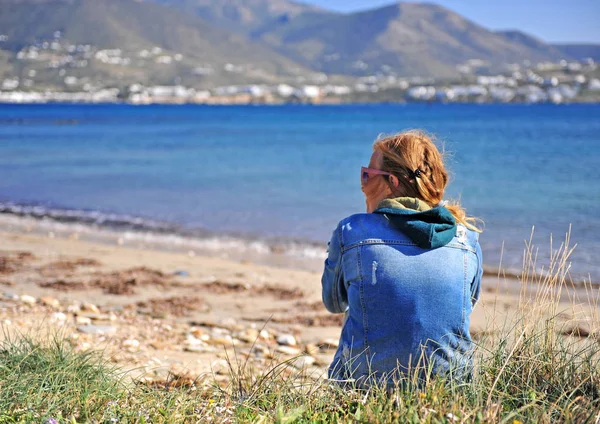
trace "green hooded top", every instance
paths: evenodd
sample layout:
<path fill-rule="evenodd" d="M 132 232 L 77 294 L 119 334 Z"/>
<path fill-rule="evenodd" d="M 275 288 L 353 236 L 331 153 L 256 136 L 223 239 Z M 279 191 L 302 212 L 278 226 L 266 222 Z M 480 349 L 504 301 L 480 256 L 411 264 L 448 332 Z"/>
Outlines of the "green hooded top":
<path fill-rule="evenodd" d="M 456 220 L 450 211 L 443 206 L 439 206 L 432 208 L 425 202 L 417 198 L 405 197 L 390 199 L 385 199 L 380 202 L 374 213 L 382 214 L 386 215 L 392 225 L 397 228 L 414 242 L 417 246 L 427 249 L 433 249 L 441 247 L 447 244 L 455 237 L 457 228 Z"/>

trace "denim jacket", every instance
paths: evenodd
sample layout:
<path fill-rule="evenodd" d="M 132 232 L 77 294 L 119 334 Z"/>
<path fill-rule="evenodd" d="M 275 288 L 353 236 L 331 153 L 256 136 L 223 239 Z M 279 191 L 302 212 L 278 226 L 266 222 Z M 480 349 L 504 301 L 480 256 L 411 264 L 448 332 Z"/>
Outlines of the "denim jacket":
<path fill-rule="evenodd" d="M 374 380 L 391 385 L 399 373 L 408 373 L 417 367 L 422 370 L 428 369 L 435 374 L 451 374 L 459 378 L 470 374 L 472 342 L 469 332 L 470 315 L 479 296 L 482 271 L 482 257 L 477 233 L 455 223 L 449 211 L 443 207 L 431 208 L 418 204 L 415 209 L 407 208 L 400 202 L 384 204 L 374 213 L 353 215 L 341 221 L 334 232 L 328 246 L 328 254 L 322 279 L 323 301 L 329 312 L 346 314 L 341 334 L 339 347 L 329 368 L 329 377 L 334 380 L 355 382 L 358 386 L 371 384 Z"/>

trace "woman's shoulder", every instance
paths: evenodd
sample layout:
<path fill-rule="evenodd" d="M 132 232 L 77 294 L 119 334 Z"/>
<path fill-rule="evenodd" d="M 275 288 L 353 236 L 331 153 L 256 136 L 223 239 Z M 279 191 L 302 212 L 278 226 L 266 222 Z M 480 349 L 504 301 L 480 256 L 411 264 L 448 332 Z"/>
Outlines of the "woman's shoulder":
<path fill-rule="evenodd" d="M 344 218 L 339 222 L 336 230 L 341 241 L 345 245 L 359 242 L 364 240 L 376 238 L 394 239 L 399 238 L 404 238 L 404 235 L 391 227 L 388 220 L 385 215 L 370 213 L 357 213 Z"/>
<path fill-rule="evenodd" d="M 386 220 L 384 216 L 379 214 L 369 213 L 357 213 L 346 217 L 340 220 L 337 227 L 342 230 L 351 231 L 355 228 L 355 225 L 376 224 L 382 222 Z"/>

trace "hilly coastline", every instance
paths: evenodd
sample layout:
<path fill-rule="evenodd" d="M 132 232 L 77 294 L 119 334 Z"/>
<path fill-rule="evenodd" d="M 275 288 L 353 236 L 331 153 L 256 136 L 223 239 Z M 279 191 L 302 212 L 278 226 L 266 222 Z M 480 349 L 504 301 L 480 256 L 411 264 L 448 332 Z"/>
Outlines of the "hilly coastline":
<path fill-rule="evenodd" d="M 227 87 L 245 85 L 286 85 L 283 89 L 267 89 L 268 98 L 292 98 L 298 100 L 332 94 L 339 101 L 368 101 L 373 97 L 383 100 L 406 98 L 406 90 L 415 84 L 436 85 L 439 81 L 472 85 L 478 76 L 507 75 L 519 71 L 523 81 L 536 83 L 556 76 L 559 82 L 572 82 L 562 76 L 579 70 L 569 68 L 569 62 L 598 59 L 600 48 L 595 45 L 553 45 L 520 31 L 492 31 L 446 8 L 430 3 L 401 3 L 354 13 L 339 13 L 300 3 L 281 0 L 0 0 L 0 92 L 14 92 L 1 98 L 22 98 L 13 93 L 46 91 L 90 93 L 109 89 L 99 99 L 128 98 L 140 86 L 178 86 L 196 91 L 178 97 L 200 101 L 209 96 L 236 96 L 243 102 L 257 97 L 255 88 L 233 89 Z M 583 73 L 584 84 L 597 76 L 595 65 Z M 463 97 L 471 100 L 480 93 L 467 88 Z M 258 101 L 263 101 L 266 93 L 261 89 Z M 438 95 L 428 90 L 426 99 Z M 574 96 L 561 91 L 561 98 Z M 515 94 L 499 98 L 520 97 Z M 541 98 L 552 98 L 551 92 Z"/>

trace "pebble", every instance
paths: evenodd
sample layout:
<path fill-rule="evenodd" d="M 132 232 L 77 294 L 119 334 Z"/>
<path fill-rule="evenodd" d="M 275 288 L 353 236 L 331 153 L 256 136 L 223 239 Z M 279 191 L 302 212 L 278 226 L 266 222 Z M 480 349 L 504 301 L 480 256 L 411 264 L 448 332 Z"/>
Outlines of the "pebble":
<path fill-rule="evenodd" d="M 233 330 L 237 329 L 238 330 L 239 330 L 244 327 L 240 326 L 235 319 L 231 318 L 226 318 L 220 321 L 220 326 L 226 329 Z"/>
<path fill-rule="evenodd" d="M 297 342 L 294 336 L 289 334 L 283 334 L 277 337 L 277 342 L 279 345 L 288 346 L 296 346 Z"/>
<path fill-rule="evenodd" d="M 202 339 L 198 338 L 192 334 L 188 334 L 184 343 L 188 346 L 205 345 L 204 341 Z"/>
<path fill-rule="evenodd" d="M 106 326 L 86 325 L 78 325 L 77 330 L 83 333 L 88 334 L 112 334 L 116 332 L 116 328 L 112 326 Z"/>
<path fill-rule="evenodd" d="M 157 350 L 174 350 L 174 346 L 171 344 L 166 342 L 160 341 L 153 341 L 149 343 L 151 347 Z"/>
<path fill-rule="evenodd" d="M 84 352 L 88 351 L 92 349 L 92 344 L 88 342 L 83 342 L 79 344 L 78 344 L 75 349 L 76 352 Z"/>
<path fill-rule="evenodd" d="M 330 364 L 331 360 L 331 356 L 328 354 L 324 355 L 318 355 L 315 357 L 316 363 L 315 361 L 315 365 L 320 366 L 327 366 Z"/>
<path fill-rule="evenodd" d="M 57 298 L 46 296 L 39 299 L 41 304 L 54 308 L 58 308 L 60 307 L 60 303 Z"/>
<path fill-rule="evenodd" d="M 84 311 L 94 313 L 98 313 L 100 312 L 98 307 L 96 305 L 89 303 L 83 303 L 81 306 L 81 311 Z"/>
<path fill-rule="evenodd" d="M 77 316 L 75 319 L 75 323 L 78 325 L 90 325 L 92 321 L 91 320 L 90 318 L 83 316 Z"/>
<path fill-rule="evenodd" d="M 227 336 L 222 336 L 213 338 L 209 341 L 212 345 L 225 346 L 233 346 L 234 342 L 231 336 L 225 335 Z"/>
<path fill-rule="evenodd" d="M 297 358 L 293 361 L 291 363 L 292 366 L 298 369 L 302 369 L 310 366 L 315 364 L 316 360 L 312 356 L 306 355 L 304 355 Z"/>
<path fill-rule="evenodd" d="M 299 355 L 301 352 L 301 350 L 290 346 L 278 346 L 276 350 L 277 352 L 292 356 Z"/>
<path fill-rule="evenodd" d="M 271 349 L 270 349 L 266 346 L 259 344 L 254 344 L 250 352 L 259 358 L 265 358 L 269 359 L 273 358 L 273 353 Z"/>
<path fill-rule="evenodd" d="M 158 366 L 162 365 L 162 361 L 158 358 L 157 357 L 153 357 L 147 362 L 146 366 Z"/>
<path fill-rule="evenodd" d="M 339 344 L 339 340 L 338 339 L 326 338 L 328 339 L 323 339 L 318 342 L 317 344 L 324 350 L 334 350 L 338 348 Z"/>
<path fill-rule="evenodd" d="M 214 361 L 211 365 L 211 370 L 216 374 L 221 375 L 225 375 L 229 373 L 230 369 L 229 365 L 227 361 L 223 359 L 221 359 Z"/>
<path fill-rule="evenodd" d="M 188 379 L 195 384 L 202 382 L 207 376 L 208 378 L 208 373 L 203 372 L 202 368 L 188 368 L 176 363 L 171 365 L 168 371 L 171 375 L 175 376 L 181 379 Z"/>
<path fill-rule="evenodd" d="M 316 344 L 312 343 L 310 344 L 306 344 L 305 348 L 305 352 L 309 354 L 314 354 L 319 352 L 319 346 Z"/>
<path fill-rule="evenodd" d="M 205 327 L 210 328 L 215 328 L 219 326 L 215 321 L 209 320 L 203 320 L 201 321 L 196 321 L 192 322 L 192 325 L 197 326 Z"/>
<path fill-rule="evenodd" d="M 193 328 L 192 330 L 191 328 L 190 334 L 199 339 L 204 335 L 204 333 L 201 329 L 197 328 Z"/>
<path fill-rule="evenodd" d="M 230 333 L 230 331 L 228 329 L 216 327 L 214 328 L 213 328 L 211 333 L 212 337 L 225 336 L 229 335 Z"/>
<path fill-rule="evenodd" d="M 75 313 L 79 313 L 81 311 L 81 307 L 77 304 L 72 304 L 67 307 L 67 312 L 75 314 Z"/>
<path fill-rule="evenodd" d="M 239 333 L 238 333 L 236 337 L 241 340 L 248 343 L 252 343 L 256 341 L 259 337 L 259 333 L 257 329 L 248 328 L 247 329 Z"/>
<path fill-rule="evenodd" d="M 6 292 L 3 294 L 4 299 L 13 301 L 17 301 L 21 298 L 17 295 L 12 293 Z"/>
<path fill-rule="evenodd" d="M 188 352 L 197 353 L 212 353 L 216 351 L 215 347 L 204 345 L 190 345 L 185 347 L 184 346 L 184 350 Z"/>
<path fill-rule="evenodd" d="M 89 313 L 85 313 L 78 316 L 88 318 L 93 321 L 98 321 L 107 322 L 116 320 L 116 316 L 112 314 L 107 314 Z"/>
<path fill-rule="evenodd" d="M 32 296 L 28 295 L 24 295 L 20 296 L 20 301 L 25 304 L 32 305 L 34 305 L 36 302 L 36 298 Z"/>
<path fill-rule="evenodd" d="M 138 340 L 134 339 L 127 339 L 122 342 L 122 348 L 131 353 L 139 351 L 140 346 L 140 342 Z"/>
<path fill-rule="evenodd" d="M 64 322 L 67 318 L 66 314 L 65 314 L 61 312 L 56 312 L 52 314 L 50 319 L 51 319 L 52 322 Z"/>

